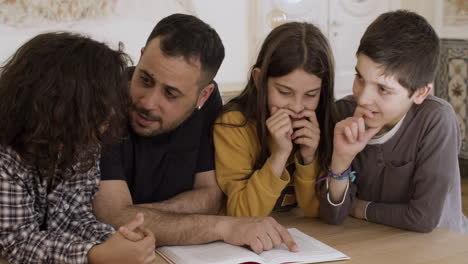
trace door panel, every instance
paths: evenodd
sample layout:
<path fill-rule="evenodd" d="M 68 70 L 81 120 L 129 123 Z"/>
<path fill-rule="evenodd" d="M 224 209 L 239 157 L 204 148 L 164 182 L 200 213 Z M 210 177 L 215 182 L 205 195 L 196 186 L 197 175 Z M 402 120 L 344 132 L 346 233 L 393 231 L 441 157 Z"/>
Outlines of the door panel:
<path fill-rule="evenodd" d="M 392 0 L 329 0 L 329 29 L 328 36 L 334 53 L 336 66 L 335 75 L 335 97 L 338 99 L 346 95 L 351 94 L 355 71 L 356 58 L 355 53 L 358 47 L 360 39 L 368 25 L 379 15 L 390 10 L 395 6 Z"/>

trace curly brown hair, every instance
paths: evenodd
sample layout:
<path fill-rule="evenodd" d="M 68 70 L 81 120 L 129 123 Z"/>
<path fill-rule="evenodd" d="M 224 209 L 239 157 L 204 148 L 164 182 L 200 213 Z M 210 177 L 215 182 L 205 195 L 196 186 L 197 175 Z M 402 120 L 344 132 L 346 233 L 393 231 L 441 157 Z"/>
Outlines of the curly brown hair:
<path fill-rule="evenodd" d="M 122 129 L 125 125 L 129 99 L 125 72 L 130 59 L 125 53 L 111 49 L 106 45 L 81 35 L 63 32 L 41 34 L 28 41 L 17 50 L 0 69 L 0 144 L 17 152 L 24 163 L 37 169 L 42 177 L 50 179 L 56 175 L 62 175 L 57 171 L 85 172 L 95 165 L 103 146 L 114 142 L 122 137 Z"/>

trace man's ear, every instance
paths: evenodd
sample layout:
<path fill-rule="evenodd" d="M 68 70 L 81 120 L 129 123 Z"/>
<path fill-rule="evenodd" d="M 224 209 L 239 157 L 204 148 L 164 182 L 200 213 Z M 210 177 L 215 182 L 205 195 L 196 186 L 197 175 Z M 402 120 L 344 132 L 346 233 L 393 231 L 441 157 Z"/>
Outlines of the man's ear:
<path fill-rule="evenodd" d="M 427 97 L 430 93 L 433 87 L 433 83 L 431 83 L 429 84 L 416 90 L 413 96 L 413 102 L 416 104 L 421 104 Z"/>
<path fill-rule="evenodd" d="M 259 86 L 259 81 L 261 74 L 261 69 L 257 67 L 253 68 L 251 73 L 253 81 L 254 81 L 256 87 L 258 88 Z"/>
<path fill-rule="evenodd" d="M 142 47 L 140 51 L 140 56 L 138 60 L 138 64 L 140 62 L 144 53 L 145 49 L 145 47 Z"/>
<path fill-rule="evenodd" d="M 210 96 L 214 90 L 215 86 L 214 83 L 210 83 L 205 87 L 200 92 L 196 107 L 199 109 L 201 109 Z"/>

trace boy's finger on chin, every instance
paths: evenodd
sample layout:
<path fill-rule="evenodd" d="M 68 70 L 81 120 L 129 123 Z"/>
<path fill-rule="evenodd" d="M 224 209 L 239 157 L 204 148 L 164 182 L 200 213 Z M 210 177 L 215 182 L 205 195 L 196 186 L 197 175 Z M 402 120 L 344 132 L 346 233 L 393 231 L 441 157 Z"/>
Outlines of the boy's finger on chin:
<path fill-rule="evenodd" d="M 383 127 L 384 126 L 381 126 L 377 127 L 370 127 L 367 129 L 367 133 L 368 132 L 370 137 L 372 137 L 376 135 Z"/>

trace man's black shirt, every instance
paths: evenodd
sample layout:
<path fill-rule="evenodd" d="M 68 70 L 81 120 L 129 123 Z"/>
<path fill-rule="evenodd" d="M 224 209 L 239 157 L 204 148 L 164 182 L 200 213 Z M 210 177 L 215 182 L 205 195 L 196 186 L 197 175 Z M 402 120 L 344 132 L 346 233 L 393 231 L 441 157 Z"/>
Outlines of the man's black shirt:
<path fill-rule="evenodd" d="M 102 180 L 125 180 L 129 188 L 134 204 L 157 202 L 166 200 L 178 194 L 193 189 L 195 173 L 214 170 L 214 150 L 212 132 L 212 125 L 222 105 L 220 94 L 215 82 L 215 88 L 203 107 L 199 110 L 195 110 L 190 117 L 174 130 L 168 133 L 152 137 L 145 137 L 137 135 L 129 125 L 128 130 L 128 136 L 120 143 L 110 146 L 102 155 L 100 163 Z"/>

